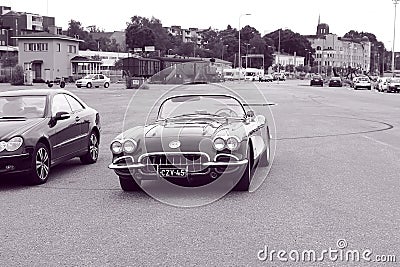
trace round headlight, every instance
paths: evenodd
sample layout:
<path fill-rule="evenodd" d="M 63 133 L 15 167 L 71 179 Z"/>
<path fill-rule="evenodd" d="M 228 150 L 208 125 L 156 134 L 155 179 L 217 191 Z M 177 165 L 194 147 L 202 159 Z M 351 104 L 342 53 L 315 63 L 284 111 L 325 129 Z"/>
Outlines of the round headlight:
<path fill-rule="evenodd" d="M 123 146 L 123 151 L 126 153 L 131 153 L 135 152 L 135 151 L 137 147 L 137 145 L 136 141 L 132 140 L 129 139 L 129 140 L 124 141 Z"/>
<path fill-rule="evenodd" d="M 226 142 L 227 148 L 232 151 L 235 150 L 237 150 L 239 146 L 239 141 L 235 138 L 233 137 L 229 137 Z"/>
<path fill-rule="evenodd" d="M 15 137 L 11 139 L 6 143 L 6 150 L 10 152 L 11 152 L 15 151 L 21 147 L 23 143 L 23 139 L 20 137 Z"/>
<path fill-rule="evenodd" d="M 225 147 L 225 140 L 219 137 L 215 139 L 213 143 L 214 147 L 217 151 L 223 150 Z"/>
<path fill-rule="evenodd" d="M 111 145 L 111 150 L 114 154 L 118 154 L 122 153 L 123 148 L 122 147 L 122 143 L 120 141 L 116 140 L 117 141 L 113 141 Z"/>
<path fill-rule="evenodd" d="M 0 152 L 1 152 L 6 149 L 7 143 L 5 141 L 1 141 L 0 144 Z"/>

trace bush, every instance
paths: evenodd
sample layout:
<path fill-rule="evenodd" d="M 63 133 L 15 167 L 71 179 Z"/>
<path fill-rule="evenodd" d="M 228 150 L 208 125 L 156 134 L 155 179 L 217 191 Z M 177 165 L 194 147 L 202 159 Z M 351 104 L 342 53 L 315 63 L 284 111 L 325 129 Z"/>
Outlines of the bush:
<path fill-rule="evenodd" d="M 14 69 L 12 73 L 11 82 L 12 85 L 23 85 L 24 83 L 24 71 L 22 66 L 18 65 L 17 65 Z"/>

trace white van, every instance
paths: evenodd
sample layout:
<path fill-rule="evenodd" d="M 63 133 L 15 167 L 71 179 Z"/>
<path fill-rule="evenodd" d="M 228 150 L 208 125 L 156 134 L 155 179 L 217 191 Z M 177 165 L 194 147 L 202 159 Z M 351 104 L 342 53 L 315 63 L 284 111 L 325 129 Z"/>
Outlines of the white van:
<path fill-rule="evenodd" d="M 244 72 L 244 79 L 247 81 L 259 81 L 259 78 L 264 76 L 264 71 L 263 69 L 251 68 L 246 68 Z"/>

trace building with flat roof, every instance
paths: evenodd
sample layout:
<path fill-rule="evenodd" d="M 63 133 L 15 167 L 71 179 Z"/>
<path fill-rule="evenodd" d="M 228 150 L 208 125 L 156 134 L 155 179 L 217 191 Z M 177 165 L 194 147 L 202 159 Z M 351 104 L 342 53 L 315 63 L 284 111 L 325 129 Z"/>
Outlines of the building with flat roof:
<path fill-rule="evenodd" d="M 68 77 L 73 76 L 73 68 L 71 60 L 78 55 L 79 42 L 83 42 L 81 40 L 67 36 L 54 34 L 46 32 L 39 32 L 13 37 L 18 45 L 18 63 L 23 66 L 24 70 L 32 70 L 34 73 L 34 81 L 45 81 L 54 80 L 55 78 Z"/>

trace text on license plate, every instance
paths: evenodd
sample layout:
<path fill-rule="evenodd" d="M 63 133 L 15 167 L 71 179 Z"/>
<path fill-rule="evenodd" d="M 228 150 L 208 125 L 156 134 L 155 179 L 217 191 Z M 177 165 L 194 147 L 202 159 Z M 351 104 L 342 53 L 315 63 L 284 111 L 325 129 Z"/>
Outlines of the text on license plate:
<path fill-rule="evenodd" d="M 177 169 L 169 168 L 171 169 L 165 168 L 159 168 L 158 170 L 158 174 L 163 177 L 185 177 L 187 176 L 187 172 L 186 169 Z"/>

